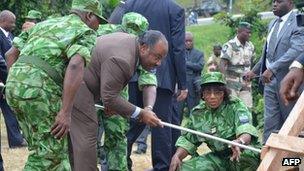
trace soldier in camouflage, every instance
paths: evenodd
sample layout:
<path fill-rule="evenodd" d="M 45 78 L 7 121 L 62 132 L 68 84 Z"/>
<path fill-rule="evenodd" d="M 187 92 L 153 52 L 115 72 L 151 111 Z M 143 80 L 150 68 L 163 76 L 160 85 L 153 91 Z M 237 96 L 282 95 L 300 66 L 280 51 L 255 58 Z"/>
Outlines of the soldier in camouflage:
<path fill-rule="evenodd" d="M 251 114 L 243 102 L 239 99 L 235 97 L 230 97 L 223 74 L 219 72 L 210 72 L 202 75 L 201 93 L 203 101 L 192 110 L 189 120 L 185 126 L 187 128 L 205 133 L 239 143 L 247 145 L 257 146 L 259 147 L 257 130 L 252 124 Z M 241 151 L 239 147 L 235 146 L 229 147 L 228 145 L 221 142 L 205 138 L 189 133 L 183 133 L 175 143 L 178 148 L 171 161 L 170 170 L 168 171 L 176 171 L 180 165 L 180 171 L 191 171 L 198 170 L 202 171 L 219 170 L 252 171 L 256 170 L 259 165 L 259 154 L 248 150 Z M 202 143 L 206 143 L 212 152 L 198 156 L 196 150 Z M 192 158 L 183 162 L 182 161 L 188 154 L 192 156 Z"/>
<path fill-rule="evenodd" d="M 225 44 L 224 44 L 221 56 L 220 67 L 221 72 L 225 74 L 227 81 L 227 85 L 231 90 L 233 95 L 238 97 L 244 101 L 247 107 L 252 108 L 252 100 L 251 83 L 247 81 L 243 78 L 244 74 L 250 71 L 251 64 L 254 54 L 254 46 L 249 40 L 251 33 L 251 25 L 246 22 L 240 22 L 237 32 L 237 36 L 229 41 Z"/>
<path fill-rule="evenodd" d="M 220 44 L 215 44 L 213 47 L 213 53 L 209 58 L 206 64 L 207 66 L 207 71 L 219 71 L 219 63 L 222 47 Z"/>
<path fill-rule="evenodd" d="M 96 31 L 102 18 L 102 8 L 97 0 L 73 0 L 72 5 L 72 14 L 62 17 L 48 20 L 39 23 L 34 27 L 26 32 L 22 32 L 19 36 L 14 39 L 13 46 L 7 54 L 7 61 L 10 68 L 6 86 L 6 96 L 9 104 L 15 112 L 27 142 L 30 153 L 27 161 L 23 170 L 30 171 L 55 170 L 62 171 L 71 170 L 68 155 L 68 143 L 66 135 L 70 130 L 71 113 L 75 94 L 81 82 L 85 65 L 89 64 L 91 57 L 90 52 L 95 43 L 96 37 Z"/>
<path fill-rule="evenodd" d="M 113 170 L 126 171 L 128 170 L 127 165 L 127 160 L 126 156 L 127 146 L 126 132 L 128 131 L 129 127 L 129 120 L 119 115 L 110 116 L 106 116 L 102 110 L 98 110 L 99 124 L 99 130 L 103 128 L 105 133 L 104 142 L 104 147 L 102 150 L 101 145 L 100 138 L 98 138 L 98 145 L 99 159 L 103 158 L 101 163 L 103 169 L 105 166 L 108 170 L 113 171 Z M 122 24 L 120 25 L 108 24 L 100 25 L 98 32 L 99 36 L 115 32 L 126 32 L 130 34 L 139 35 L 145 32 L 148 28 L 149 24 L 146 18 L 140 14 L 134 12 L 130 12 L 125 14 L 122 19 Z M 157 86 L 157 81 L 155 73 L 152 73 L 144 70 L 140 65 L 137 70 L 139 75 L 139 89 L 143 90 L 145 86 Z M 128 85 L 121 91 L 120 95 L 125 99 L 128 100 L 129 97 L 128 92 Z M 105 154 L 101 153 L 105 152 Z"/>
<path fill-rule="evenodd" d="M 30 10 L 25 18 L 25 22 L 22 26 L 22 31 L 25 31 L 29 29 L 34 26 L 38 21 L 39 23 L 42 17 L 42 15 L 40 11 L 34 10 Z"/>

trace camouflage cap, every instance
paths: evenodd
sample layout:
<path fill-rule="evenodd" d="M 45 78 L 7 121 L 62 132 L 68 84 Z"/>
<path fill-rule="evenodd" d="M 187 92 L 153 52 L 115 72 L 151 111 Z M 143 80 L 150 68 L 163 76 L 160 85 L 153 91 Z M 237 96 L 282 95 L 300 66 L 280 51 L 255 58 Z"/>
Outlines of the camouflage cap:
<path fill-rule="evenodd" d="M 247 22 L 240 22 L 238 26 L 238 28 L 245 28 L 251 30 L 251 24 Z"/>
<path fill-rule="evenodd" d="M 225 78 L 223 74 L 219 72 L 207 72 L 209 73 L 204 73 L 202 76 L 202 80 L 201 85 L 207 84 L 210 83 L 219 83 L 226 84 Z"/>
<path fill-rule="evenodd" d="M 34 10 L 30 10 L 25 18 L 28 19 L 36 19 L 41 20 L 42 14 L 40 11 Z"/>
<path fill-rule="evenodd" d="M 124 15 L 122 19 L 122 29 L 126 32 L 130 34 L 140 35 L 141 34 L 148 30 L 149 24 L 147 19 L 142 15 L 138 13 L 133 12 L 129 12 Z"/>
<path fill-rule="evenodd" d="M 72 5 L 72 9 L 74 9 L 82 11 L 91 12 L 97 16 L 101 19 L 106 21 L 106 20 L 102 15 L 102 6 L 98 0 L 73 0 Z"/>

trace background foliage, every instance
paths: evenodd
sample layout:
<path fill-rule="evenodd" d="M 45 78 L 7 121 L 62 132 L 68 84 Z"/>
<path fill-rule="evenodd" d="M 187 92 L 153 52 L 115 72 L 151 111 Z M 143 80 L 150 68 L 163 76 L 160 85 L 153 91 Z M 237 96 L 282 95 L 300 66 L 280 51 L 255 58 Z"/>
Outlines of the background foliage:
<path fill-rule="evenodd" d="M 0 7 L 0 11 L 4 10 L 5 9 L 12 11 L 16 16 L 17 17 L 16 22 L 16 26 L 17 26 L 14 32 L 15 35 L 18 35 L 20 33 L 21 27 L 24 22 L 25 16 L 26 16 L 28 11 L 34 9 L 39 11 L 42 12 L 42 18 L 45 19 L 49 16 L 54 14 L 59 15 L 64 15 L 68 14 L 71 7 L 72 0 L 1 0 Z M 103 10 L 105 18 L 106 17 L 108 17 L 119 2 L 119 0 L 100 0 L 104 7 Z"/>

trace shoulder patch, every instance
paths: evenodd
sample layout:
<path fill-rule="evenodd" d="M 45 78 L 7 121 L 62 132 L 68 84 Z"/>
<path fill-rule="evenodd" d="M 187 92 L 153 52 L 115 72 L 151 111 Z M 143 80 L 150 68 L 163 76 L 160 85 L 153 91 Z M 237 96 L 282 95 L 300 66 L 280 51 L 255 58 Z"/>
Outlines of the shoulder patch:
<path fill-rule="evenodd" d="M 222 52 L 225 53 L 227 51 L 228 47 L 228 46 L 229 45 L 225 44 L 222 49 Z"/>
<path fill-rule="evenodd" d="M 240 123 L 243 124 L 249 123 L 249 117 L 245 115 L 240 115 L 242 116 L 239 116 Z"/>

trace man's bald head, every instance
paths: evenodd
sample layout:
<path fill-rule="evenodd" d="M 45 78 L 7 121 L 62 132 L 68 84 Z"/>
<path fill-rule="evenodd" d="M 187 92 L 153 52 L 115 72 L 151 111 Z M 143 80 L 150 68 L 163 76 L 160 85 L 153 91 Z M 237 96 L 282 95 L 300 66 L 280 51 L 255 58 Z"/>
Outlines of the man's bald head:
<path fill-rule="evenodd" d="M 0 27 L 9 32 L 11 32 L 15 27 L 16 18 L 14 14 L 10 11 L 8 10 L 4 10 L 0 12 Z"/>
<path fill-rule="evenodd" d="M 193 47 L 193 34 L 190 32 L 186 32 L 185 35 L 185 46 L 187 50 L 191 50 Z"/>

